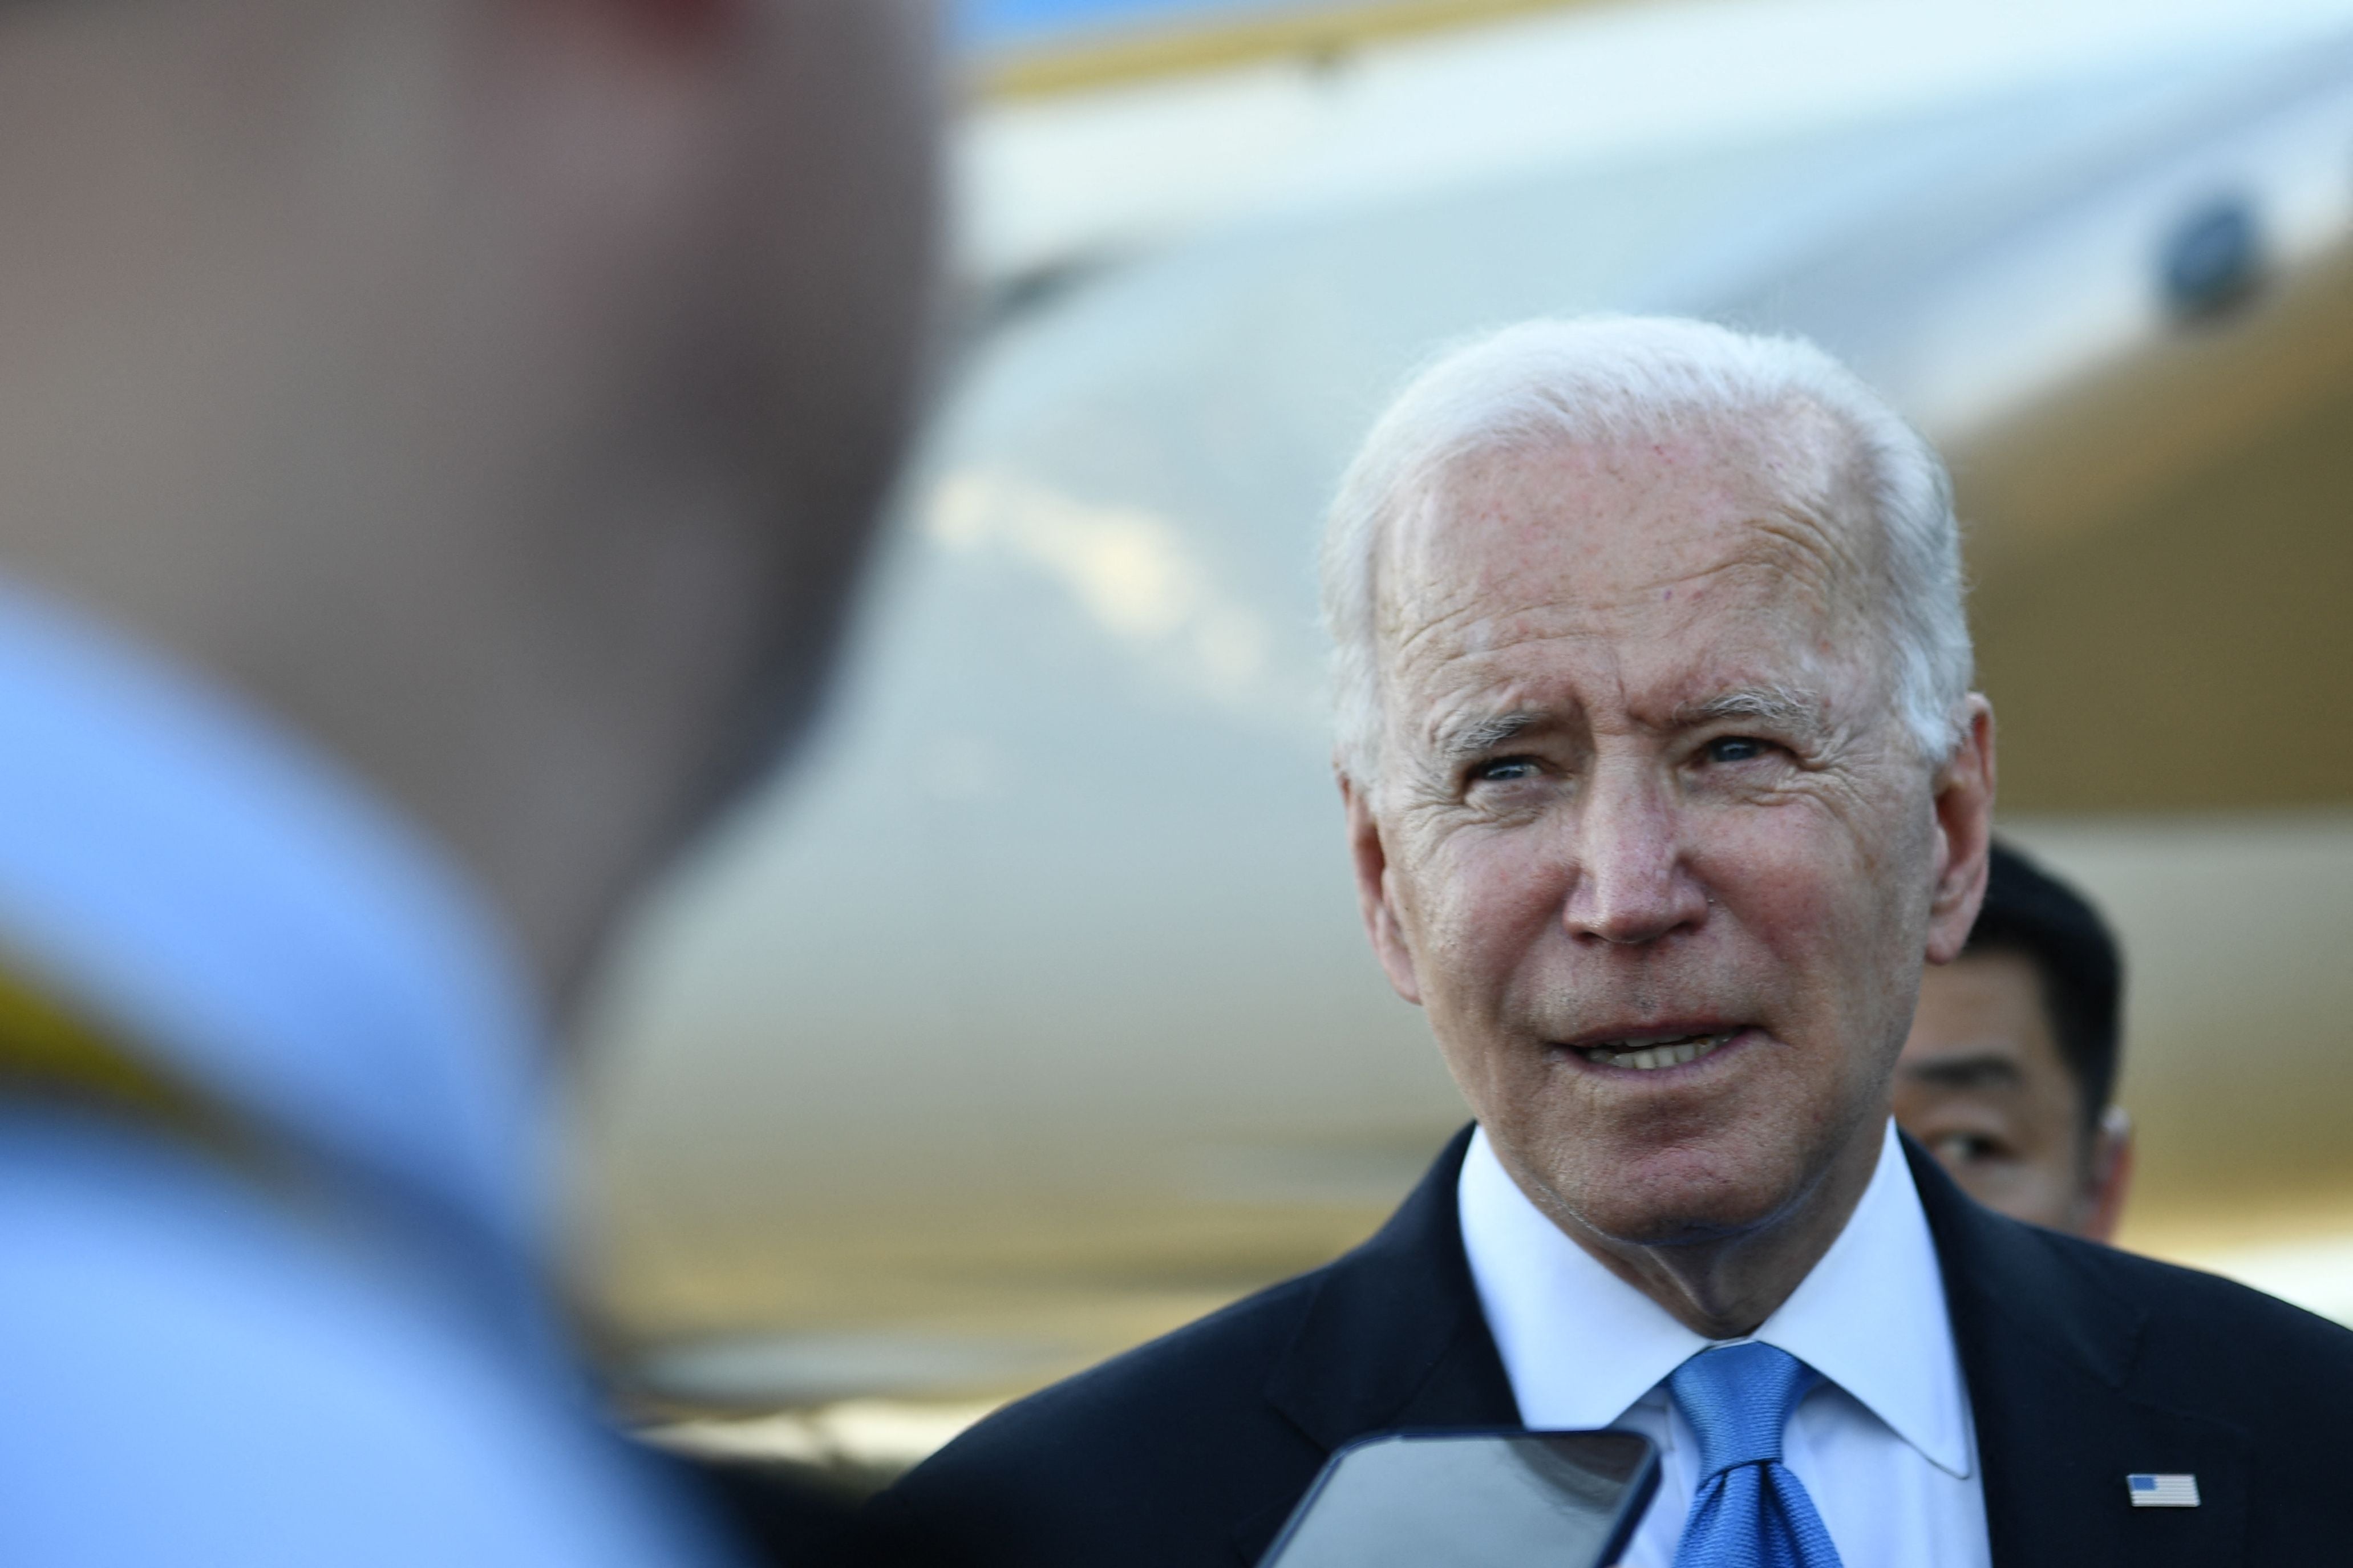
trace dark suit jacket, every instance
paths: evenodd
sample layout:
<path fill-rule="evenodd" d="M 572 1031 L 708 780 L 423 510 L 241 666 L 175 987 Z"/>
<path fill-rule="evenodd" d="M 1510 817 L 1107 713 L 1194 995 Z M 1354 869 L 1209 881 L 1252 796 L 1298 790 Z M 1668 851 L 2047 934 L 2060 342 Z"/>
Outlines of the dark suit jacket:
<path fill-rule="evenodd" d="M 874 1563 L 1063 1568 L 1227 1568 L 1256 1562 L 1332 1451 L 1355 1437 L 1393 1427 L 1518 1424 L 1517 1408 L 1473 1291 L 1458 1227 L 1455 1191 L 1467 1129 L 1378 1235 L 1345 1257 L 1007 1408 L 959 1438 L 869 1505 L 863 1551 Z M 1905 1147 L 1936 1239 L 1977 1429 L 1993 1559 L 2002 1568 L 2181 1564 L 2208 1568 L 2353 1561 L 2353 1333 L 2238 1285 L 2010 1221 L 1975 1205 L 1908 1139 Z M 2204 1500 L 2197 1510 L 2131 1508 L 2125 1476 L 2142 1471 L 2195 1473 Z"/>

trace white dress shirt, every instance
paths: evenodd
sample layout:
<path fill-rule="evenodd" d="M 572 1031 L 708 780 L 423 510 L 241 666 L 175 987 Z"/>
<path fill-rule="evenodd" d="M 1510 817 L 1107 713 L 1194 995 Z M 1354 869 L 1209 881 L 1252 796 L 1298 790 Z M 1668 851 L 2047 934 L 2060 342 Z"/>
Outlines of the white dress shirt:
<path fill-rule="evenodd" d="M 1799 1358 L 1824 1378 L 1800 1403 L 1785 1433 L 1784 1461 L 1807 1488 L 1846 1568 L 1989 1568 L 1990 1557 L 1968 1394 L 1955 1347 L 1932 1237 L 1891 1122 L 1876 1172 L 1842 1234 L 1790 1297 L 1752 1336 Z M 1699 1477 L 1696 1438 L 1669 1399 L 1665 1378 L 1710 1342 L 1593 1258 L 1538 1210 L 1501 1166 L 1482 1128 L 1472 1142 L 1457 1188 L 1462 1233 L 1475 1286 L 1525 1425 L 1538 1430 L 1612 1427 L 1641 1433 L 1661 1448 L 1661 1489 L 1623 1560 L 1629 1568 L 1670 1568 Z"/>
<path fill-rule="evenodd" d="M 60 1568 L 153 1563 L 236 1563 L 240 1568 L 703 1568 L 724 1555 L 651 1472 L 603 1428 L 568 1357 L 544 1284 L 552 1237 L 550 1050 L 499 927 L 458 871 L 357 783 L 225 693 L 72 614 L 0 581 L 0 973 L 97 1030 L 111 1048 L 231 1122 L 244 1160 L 224 1159 L 161 1125 L 0 1079 L 0 1560 Z"/>

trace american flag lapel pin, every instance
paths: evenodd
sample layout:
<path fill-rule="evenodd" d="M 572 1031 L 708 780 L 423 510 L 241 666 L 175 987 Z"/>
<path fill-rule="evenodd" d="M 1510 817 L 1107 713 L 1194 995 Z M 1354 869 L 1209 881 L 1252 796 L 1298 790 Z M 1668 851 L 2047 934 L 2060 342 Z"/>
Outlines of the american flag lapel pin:
<path fill-rule="evenodd" d="M 2135 1473 L 2126 1477 L 2131 1505 L 2137 1508 L 2197 1508 L 2200 1501 L 2197 1479 L 2194 1474 L 2158 1474 Z"/>

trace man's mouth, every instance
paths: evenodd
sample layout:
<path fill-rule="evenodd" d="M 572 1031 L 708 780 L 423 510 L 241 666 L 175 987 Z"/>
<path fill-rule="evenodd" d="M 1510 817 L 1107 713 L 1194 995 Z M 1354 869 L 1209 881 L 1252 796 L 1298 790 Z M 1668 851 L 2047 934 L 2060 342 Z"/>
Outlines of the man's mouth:
<path fill-rule="evenodd" d="M 1704 1058 L 1729 1042 L 1739 1031 L 1736 1029 L 1715 1033 L 1688 1035 L 1666 1038 L 1642 1038 L 1600 1042 L 1576 1047 L 1578 1055 L 1594 1064 L 1646 1071 L 1681 1066 Z"/>

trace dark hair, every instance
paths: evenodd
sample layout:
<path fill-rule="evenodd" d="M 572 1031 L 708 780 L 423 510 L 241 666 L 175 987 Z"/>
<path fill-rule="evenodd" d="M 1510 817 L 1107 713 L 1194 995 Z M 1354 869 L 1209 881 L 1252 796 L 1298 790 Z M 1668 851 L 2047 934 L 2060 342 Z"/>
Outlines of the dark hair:
<path fill-rule="evenodd" d="M 2113 1093 L 2119 1053 L 2122 956 L 2113 934 L 2096 910 L 2079 892 L 1998 839 L 1991 845 L 1989 875 L 1983 906 L 1964 950 L 1965 955 L 1996 952 L 2016 952 L 2031 961 L 2040 977 L 2044 1006 L 2064 1063 L 2078 1087 L 2085 1127 L 2095 1127 Z"/>

